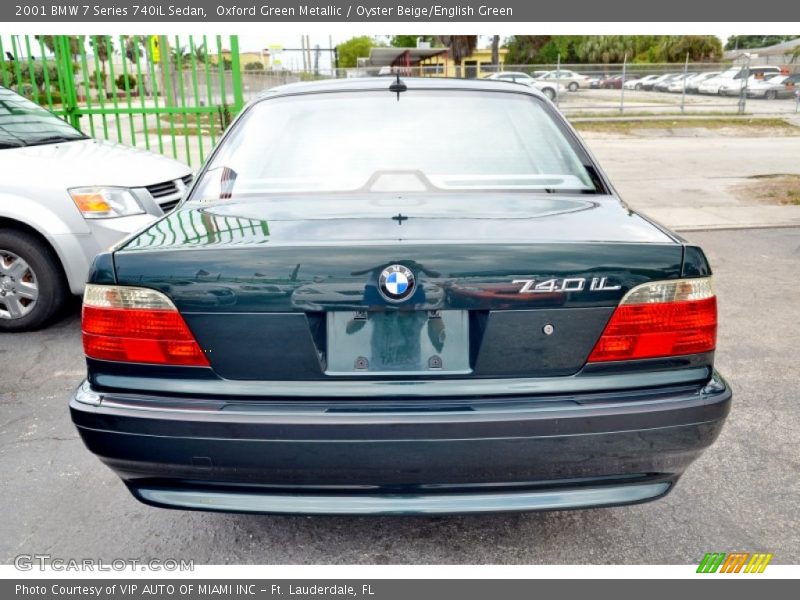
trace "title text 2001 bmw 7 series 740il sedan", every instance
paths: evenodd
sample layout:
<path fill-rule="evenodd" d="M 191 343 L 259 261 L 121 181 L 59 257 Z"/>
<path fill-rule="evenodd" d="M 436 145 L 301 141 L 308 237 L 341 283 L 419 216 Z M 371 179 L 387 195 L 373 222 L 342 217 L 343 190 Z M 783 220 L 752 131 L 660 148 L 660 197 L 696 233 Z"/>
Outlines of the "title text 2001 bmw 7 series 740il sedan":
<path fill-rule="evenodd" d="M 177 209 L 96 259 L 85 291 L 82 328 L 89 375 L 71 400 L 71 415 L 87 447 L 119 475 L 138 500 L 160 507 L 265 513 L 346 514 L 420 514 L 580 508 L 642 502 L 662 497 L 719 433 L 730 406 L 731 390 L 713 368 L 718 314 L 709 265 L 702 251 L 625 206 L 571 127 L 539 90 L 497 81 L 375 78 L 290 85 L 270 90 L 249 104 L 235 121 Z"/>

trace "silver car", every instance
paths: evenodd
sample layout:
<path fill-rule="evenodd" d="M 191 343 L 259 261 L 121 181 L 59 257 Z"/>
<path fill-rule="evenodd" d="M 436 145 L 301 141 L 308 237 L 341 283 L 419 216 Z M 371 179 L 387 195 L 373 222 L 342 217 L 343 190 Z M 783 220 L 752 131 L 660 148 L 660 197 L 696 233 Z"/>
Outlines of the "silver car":
<path fill-rule="evenodd" d="M 81 295 L 94 255 L 156 220 L 178 203 L 192 178 L 190 167 L 171 159 L 122 145 L 90 138 L 51 113 L 6 88 L 0 87 L 0 200 L 0 331 L 22 331 L 44 326 L 61 309 L 70 294 Z"/>
<path fill-rule="evenodd" d="M 553 100 L 560 94 L 564 93 L 567 89 L 565 86 L 555 81 L 549 81 L 545 80 L 541 77 L 535 78 L 523 72 L 511 71 L 503 71 L 484 77 L 487 79 L 505 81 L 524 84 L 539 89 L 548 99 Z"/>
<path fill-rule="evenodd" d="M 580 87 L 589 88 L 590 77 L 570 70 L 562 69 L 560 70 L 554 70 L 541 75 L 540 80 L 551 82 L 558 82 L 571 92 L 576 92 Z"/>

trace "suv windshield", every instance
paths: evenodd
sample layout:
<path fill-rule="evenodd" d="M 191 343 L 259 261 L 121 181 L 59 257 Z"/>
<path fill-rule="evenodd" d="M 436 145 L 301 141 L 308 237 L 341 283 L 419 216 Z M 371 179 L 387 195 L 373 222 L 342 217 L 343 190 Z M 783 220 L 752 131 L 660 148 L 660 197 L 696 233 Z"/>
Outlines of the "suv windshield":
<path fill-rule="evenodd" d="M 252 106 L 224 140 L 192 195 L 193 200 L 209 201 L 242 197 L 254 198 L 272 193 L 365 191 L 384 192 L 427 192 L 461 190 L 516 190 L 549 192 L 596 193 L 587 162 L 540 100 L 529 95 L 504 92 L 440 91 L 410 90 L 399 95 L 382 91 L 319 93 L 263 100 Z"/>
<path fill-rule="evenodd" d="M 76 140 L 87 137 L 53 114 L 21 96 L 5 88 L 0 87 L 0 149 Z"/>

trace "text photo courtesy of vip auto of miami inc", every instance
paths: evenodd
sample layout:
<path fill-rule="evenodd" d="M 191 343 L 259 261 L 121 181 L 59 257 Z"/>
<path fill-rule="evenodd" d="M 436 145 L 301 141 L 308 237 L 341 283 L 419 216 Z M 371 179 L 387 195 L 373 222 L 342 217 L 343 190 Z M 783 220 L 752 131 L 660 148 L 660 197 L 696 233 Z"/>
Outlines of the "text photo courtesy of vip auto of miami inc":
<path fill-rule="evenodd" d="M 0 573 L 14 596 L 406 596 L 413 594 L 528 594 L 539 584 L 578 594 L 584 586 L 638 584 L 664 577 L 663 595 L 710 580 L 734 594 L 731 579 L 772 584 L 798 575 L 798 351 L 797 274 L 800 257 L 800 22 L 784 7 L 785 22 L 761 22 L 753 7 L 659 7 L 587 6 L 579 22 L 562 8 L 491 4 L 371 5 L 253 4 L 195 2 L 141 6 L 122 0 L 81 6 L 58 2 L 0 7 L 0 500 L 9 517 L 0 524 Z"/>

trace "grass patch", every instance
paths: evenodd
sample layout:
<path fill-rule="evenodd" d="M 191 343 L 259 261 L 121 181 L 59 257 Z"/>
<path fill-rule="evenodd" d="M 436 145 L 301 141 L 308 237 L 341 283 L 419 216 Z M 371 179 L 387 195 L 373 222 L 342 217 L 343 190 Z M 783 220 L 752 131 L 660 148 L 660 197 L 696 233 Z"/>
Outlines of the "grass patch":
<path fill-rule="evenodd" d="M 159 120 L 159 124 L 161 128 L 161 135 L 165 135 L 169 136 L 171 133 L 171 126 L 174 126 L 174 131 L 176 136 L 197 136 L 199 125 L 200 134 L 204 136 L 210 136 L 213 129 L 215 136 L 219 137 L 223 132 L 219 115 L 215 114 L 202 113 L 198 114 L 187 115 L 184 120 L 184 115 L 175 115 L 171 120 L 169 116 L 162 116 Z M 153 123 L 148 121 L 148 126 L 147 133 L 154 135 L 158 135 L 158 127 Z"/>
<path fill-rule="evenodd" d="M 203 129 L 209 129 L 212 125 L 219 129 L 221 120 L 218 114 L 214 113 L 212 119 L 212 114 L 208 113 L 200 113 L 196 114 L 187 114 L 185 117 L 189 125 L 197 125 L 198 121 Z M 170 122 L 170 116 L 161 116 L 160 119 L 162 125 L 162 129 L 165 125 L 168 127 Z M 173 119 L 176 125 L 183 123 L 184 116 L 179 114 L 173 116 Z"/>
<path fill-rule="evenodd" d="M 750 200 L 755 199 L 768 204 L 791 205 L 800 205 L 800 175 L 783 174 L 785 175 L 772 175 L 752 177 L 750 182 L 736 186 L 735 193 L 742 198 Z"/>
<path fill-rule="evenodd" d="M 189 126 L 185 128 L 177 123 L 175 124 L 174 131 L 175 136 L 197 136 L 198 132 L 197 127 L 189 125 Z M 160 134 L 163 136 L 171 136 L 172 131 L 169 126 L 169 123 L 165 126 L 162 126 Z M 155 127 L 147 128 L 147 133 L 150 135 L 159 135 L 159 130 Z M 200 128 L 200 135 L 210 137 L 210 131 L 206 128 Z M 220 132 L 216 130 L 215 134 L 218 138 L 220 136 Z"/>
<path fill-rule="evenodd" d="M 659 130 L 673 132 L 690 129 L 700 129 L 711 130 L 732 135 L 800 135 L 800 128 L 791 124 L 780 118 L 753 118 L 749 119 L 726 117 L 704 117 L 700 118 L 678 119 L 660 118 L 641 120 L 589 121 L 573 122 L 575 128 L 583 132 L 595 132 L 634 135 L 640 132 L 650 130 Z"/>

